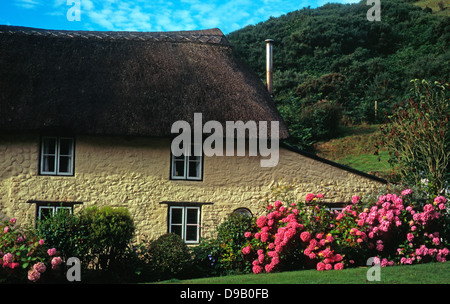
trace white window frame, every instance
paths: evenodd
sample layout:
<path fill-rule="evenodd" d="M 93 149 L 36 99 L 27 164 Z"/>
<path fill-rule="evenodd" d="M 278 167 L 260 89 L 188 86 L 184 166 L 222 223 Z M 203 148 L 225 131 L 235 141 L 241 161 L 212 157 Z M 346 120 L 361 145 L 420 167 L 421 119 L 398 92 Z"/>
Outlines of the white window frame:
<path fill-rule="evenodd" d="M 192 144 L 192 147 L 190 146 L 185 149 L 186 150 L 182 157 L 184 157 L 184 160 L 181 160 L 180 157 L 177 157 L 171 153 L 171 179 L 176 180 L 191 180 L 198 181 L 202 180 L 203 176 L 203 150 L 201 156 L 198 156 L 200 160 L 194 160 L 194 161 L 189 159 L 189 157 L 191 150 L 193 155 L 193 149 L 194 145 L 199 145 L 197 144 Z M 196 162 L 200 163 L 198 168 L 199 172 L 198 176 L 190 176 L 189 174 L 190 162 Z M 182 175 L 176 175 L 176 162 L 180 162 L 183 161 L 184 174 Z"/>
<path fill-rule="evenodd" d="M 172 226 L 181 226 L 182 230 L 181 228 L 182 233 L 181 237 L 184 242 L 188 244 L 195 244 L 199 243 L 200 233 L 200 215 L 201 209 L 200 207 L 190 206 L 170 206 L 169 209 L 169 233 L 172 233 Z M 182 223 L 180 224 L 173 224 L 172 221 L 172 210 L 173 210 L 176 209 L 182 210 Z M 187 240 L 186 237 L 186 230 L 187 226 L 192 226 L 196 227 L 196 239 L 194 240 Z M 196 210 L 197 218 L 196 220 L 198 222 L 194 224 L 187 223 L 187 216 L 188 210 Z"/>
<path fill-rule="evenodd" d="M 48 209 L 52 210 L 52 216 L 54 216 L 59 210 L 64 209 L 69 210 L 69 214 L 72 214 L 72 207 L 62 206 L 48 206 L 44 205 L 42 206 L 38 206 L 38 218 L 40 221 L 41 217 L 41 210 L 44 209 Z"/>
<path fill-rule="evenodd" d="M 56 137 L 46 136 L 42 137 L 41 144 L 40 167 L 40 175 L 54 175 L 69 176 L 73 176 L 74 172 L 74 156 L 75 152 L 74 150 L 75 146 L 73 137 Z M 45 162 L 44 157 L 55 156 L 54 165 L 54 171 L 46 171 L 44 167 Z M 68 155 L 62 155 L 60 150 L 61 144 L 61 140 L 70 140 L 71 142 L 70 151 Z M 69 163 L 70 170 L 67 172 L 60 172 L 60 161 L 61 157 L 66 157 L 70 158 Z M 54 153 L 45 153 L 45 146 L 44 144 L 47 139 L 55 140 L 55 149 Z"/>

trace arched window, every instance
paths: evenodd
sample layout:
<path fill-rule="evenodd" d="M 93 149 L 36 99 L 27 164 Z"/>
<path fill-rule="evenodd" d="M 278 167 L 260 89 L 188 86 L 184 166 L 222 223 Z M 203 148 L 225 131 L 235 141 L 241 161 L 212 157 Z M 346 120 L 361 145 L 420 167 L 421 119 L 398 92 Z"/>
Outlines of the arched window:
<path fill-rule="evenodd" d="M 232 214 L 237 215 L 251 217 L 253 216 L 251 212 L 248 208 L 239 208 L 235 209 L 232 213 Z"/>

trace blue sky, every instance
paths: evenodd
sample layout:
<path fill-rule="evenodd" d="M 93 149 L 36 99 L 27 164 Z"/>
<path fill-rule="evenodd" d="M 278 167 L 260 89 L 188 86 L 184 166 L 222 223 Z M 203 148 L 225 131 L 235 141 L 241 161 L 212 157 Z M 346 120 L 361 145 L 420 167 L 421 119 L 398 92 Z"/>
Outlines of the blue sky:
<path fill-rule="evenodd" d="M 218 27 L 226 34 L 248 25 L 255 24 L 266 20 L 271 16 L 276 17 L 307 6 L 317 7 L 329 2 L 344 3 L 356 3 L 360 0 L 297 0 L 293 1 L 273 0 L 211 0 L 207 1 L 193 0 L 54 0 L 0 0 L 0 24 L 52 29 L 110 31 L 169 31 L 205 29 Z M 77 1 L 80 7 L 79 13 L 80 21 L 68 21 L 67 12 L 72 8 L 71 13 L 76 6 Z"/>

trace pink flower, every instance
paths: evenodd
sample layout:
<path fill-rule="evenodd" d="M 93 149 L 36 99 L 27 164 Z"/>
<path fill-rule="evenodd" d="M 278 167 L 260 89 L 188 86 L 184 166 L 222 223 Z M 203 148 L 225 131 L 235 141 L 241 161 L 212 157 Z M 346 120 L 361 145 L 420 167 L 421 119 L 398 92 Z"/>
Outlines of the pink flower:
<path fill-rule="evenodd" d="M 307 201 L 305 202 L 309 202 L 312 201 L 316 196 L 312 193 L 308 193 L 310 194 L 307 194 L 305 200 Z"/>
<path fill-rule="evenodd" d="M 44 263 L 40 262 L 37 263 L 33 265 L 33 269 L 34 269 L 40 273 L 44 273 L 46 271 L 46 267 Z"/>
<path fill-rule="evenodd" d="M 58 267 L 62 262 L 62 261 L 61 257 L 54 257 L 51 262 L 52 266 L 52 270 L 53 269 L 59 268 Z"/>
<path fill-rule="evenodd" d="M 317 263 L 316 267 L 318 271 L 322 271 L 325 270 L 325 264 L 322 262 L 318 262 L 320 263 Z"/>
<path fill-rule="evenodd" d="M 6 263 L 12 263 L 13 259 L 13 255 L 10 253 L 8 253 L 4 255 L 3 258 L 3 262 Z"/>
<path fill-rule="evenodd" d="M 265 226 L 266 222 L 267 222 L 267 218 L 264 216 L 262 216 L 258 218 L 256 222 L 257 226 L 261 228 L 264 226 Z"/>
<path fill-rule="evenodd" d="M 10 269 L 13 269 L 18 268 L 19 264 L 20 263 L 14 262 L 10 264 Z"/>
<path fill-rule="evenodd" d="M 274 266 L 275 265 L 270 264 L 266 264 L 265 267 L 265 271 L 269 273 L 273 270 Z"/>
<path fill-rule="evenodd" d="M 445 208 L 445 204 L 444 203 L 440 203 L 438 207 L 439 207 L 439 210 L 444 210 Z"/>
<path fill-rule="evenodd" d="M 434 201 L 435 203 L 436 201 L 436 204 L 442 203 L 446 203 L 447 200 L 446 199 L 444 196 L 439 196 L 435 198 Z"/>
<path fill-rule="evenodd" d="M 251 246 L 247 246 L 242 249 L 242 253 L 245 255 L 249 254 L 251 250 Z"/>
<path fill-rule="evenodd" d="M 261 272 L 262 271 L 262 267 L 258 265 L 254 265 L 252 269 L 253 273 L 257 274 Z"/>
<path fill-rule="evenodd" d="M 341 262 L 343 259 L 342 255 L 338 254 L 337 253 L 334 257 L 334 260 L 337 262 Z"/>
<path fill-rule="evenodd" d="M 334 269 L 337 270 L 342 270 L 344 268 L 344 264 L 342 263 L 337 263 L 334 265 Z"/>
<path fill-rule="evenodd" d="M 320 193 L 318 193 L 316 197 L 320 199 L 324 198 L 324 195 Z"/>
<path fill-rule="evenodd" d="M 245 232 L 244 236 L 247 238 L 250 238 L 252 234 L 250 233 L 252 232 Z"/>
<path fill-rule="evenodd" d="M 357 196 L 353 196 L 352 198 L 352 202 L 353 204 L 357 204 L 360 199 L 360 197 L 356 195 Z"/>
<path fill-rule="evenodd" d="M 9 232 L 9 228 L 10 227 L 6 226 L 4 228 L 4 233 L 8 233 Z"/>
<path fill-rule="evenodd" d="M 261 263 L 263 263 L 264 259 L 264 255 L 263 254 L 259 254 L 261 255 L 258 255 L 258 261 Z"/>
<path fill-rule="evenodd" d="M 279 206 L 283 206 L 282 205 L 281 201 L 275 201 L 275 208 L 277 208 L 277 209 L 281 207 Z"/>
<path fill-rule="evenodd" d="M 402 196 L 410 195 L 412 192 L 412 190 L 410 189 L 405 189 L 407 190 L 403 190 L 401 193 Z"/>
<path fill-rule="evenodd" d="M 42 245 L 40 246 L 44 245 L 45 241 L 42 239 L 39 240 L 39 245 Z"/>
<path fill-rule="evenodd" d="M 410 243 L 414 238 L 414 235 L 412 233 L 408 233 L 407 235 L 407 239 Z"/>
<path fill-rule="evenodd" d="M 329 270 L 333 269 L 333 266 L 330 264 L 325 264 L 325 270 Z"/>
<path fill-rule="evenodd" d="M 56 249 L 55 248 L 51 248 L 50 250 L 49 248 L 47 252 L 49 256 L 52 256 L 56 254 Z"/>
<path fill-rule="evenodd" d="M 307 231 L 305 231 L 301 233 L 300 236 L 301 240 L 304 242 L 308 242 L 311 238 L 311 236 L 309 232 Z"/>
<path fill-rule="evenodd" d="M 265 242 L 267 241 L 269 236 L 268 233 L 261 233 L 260 238 L 261 236 L 260 240 L 261 238 L 261 242 Z"/>
<path fill-rule="evenodd" d="M 28 271 L 28 278 L 30 281 L 35 282 L 39 280 L 40 276 L 39 270 L 38 272 L 37 270 L 33 268 Z"/>
<path fill-rule="evenodd" d="M 14 225 L 16 223 L 16 219 L 14 218 L 12 218 L 9 220 L 10 224 Z"/>

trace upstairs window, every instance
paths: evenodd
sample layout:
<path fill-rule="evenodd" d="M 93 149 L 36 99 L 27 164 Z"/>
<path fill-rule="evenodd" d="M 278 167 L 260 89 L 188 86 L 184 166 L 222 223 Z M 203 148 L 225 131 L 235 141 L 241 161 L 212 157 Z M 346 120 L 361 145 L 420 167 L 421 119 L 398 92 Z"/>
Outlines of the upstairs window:
<path fill-rule="evenodd" d="M 194 145 L 191 145 L 190 148 L 191 150 L 189 151 L 186 149 L 185 153 L 180 156 L 176 156 L 171 153 L 171 179 L 176 180 L 202 180 L 202 172 L 203 156 L 194 156 Z"/>
<path fill-rule="evenodd" d="M 74 138 L 66 137 L 42 137 L 41 147 L 40 164 L 40 175 L 63 175 L 70 176 L 74 174 Z"/>

